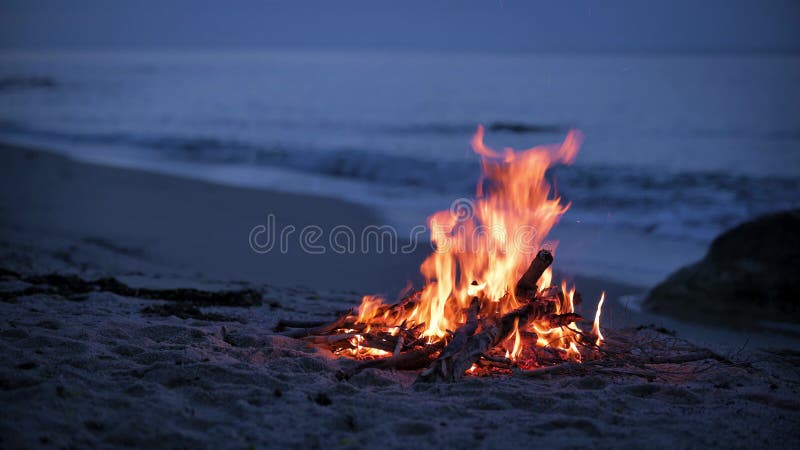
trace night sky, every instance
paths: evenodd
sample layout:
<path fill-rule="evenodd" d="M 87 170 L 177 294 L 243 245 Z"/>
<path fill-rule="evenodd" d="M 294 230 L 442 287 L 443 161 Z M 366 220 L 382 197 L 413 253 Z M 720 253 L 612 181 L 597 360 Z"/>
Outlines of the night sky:
<path fill-rule="evenodd" d="M 633 1 L 616 0 L 522 1 L 509 0 L 411 1 L 240 1 L 219 2 L 203 0 L 154 1 L 52 0 L 0 0 L 0 47 L 8 49 L 119 49 L 316 49 L 333 50 L 366 49 L 378 50 L 523 52 L 536 51 L 637 51 L 728 52 L 751 51 L 800 52 L 800 2 L 791 0 Z"/>

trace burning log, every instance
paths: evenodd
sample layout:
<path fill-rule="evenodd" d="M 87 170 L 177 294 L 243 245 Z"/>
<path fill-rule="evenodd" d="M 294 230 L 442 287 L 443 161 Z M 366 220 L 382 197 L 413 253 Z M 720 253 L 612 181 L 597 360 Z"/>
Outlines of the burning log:
<path fill-rule="evenodd" d="M 347 371 L 342 371 L 337 374 L 337 378 L 342 379 L 346 379 L 368 368 L 385 369 L 412 370 L 417 370 L 425 367 L 429 365 L 432 357 L 444 347 L 444 342 L 440 341 L 435 343 L 429 344 L 417 349 L 398 354 L 391 357 L 366 361 Z"/>
<path fill-rule="evenodd" d="M 579 322 L 583 320 L 583 317 L 578 314 L 574 313 L 566 313 L 564 314 L 555 314 L 551 315 L 548 319 L 548 325 L 551 327 L 563 327 L 575 322 Z"/>
<path fill-rule="evenodd" d="M 411 370 L 426 368 L 418 377 L 418 382 L 451 381 L 461 378 L 476 363 L 508 369 L 514 364 L 513 359 L 492 356 L 489 352 L 516 333 L 535 342 L 538 334 L 522 330 L 532 322 L 550 330 L 564 328 L 572 330 L 569 326 L 583 319 L 572 311 L 573 292 L 568 293 L 555 287 L 549 287 L 539 290 L 536 284 L 554 259 L 548 250 L 541 250 L 514 287 L 522 306 L 501 316 L 501 303 L 514 300 L 509 294 L 497 301 L 473 297 L 468 308 L 464 311 L 465 319 L 448 340 L 444 339 L 431 342 L 424 323 L 413 321 L 406 327 L 408 319 L 414 316 L 421 299 L 421 291 L 414 292 L 393 305 L 379 304 L 374 297 L 366 297 L 358 311 L 351 310 L 330 324 L 283 321 L 280 325 L 285 328 L 284 335 L 300 338 L 315 344 L 328 346 L 336 353 L 344 353 L 358 358 L 378 356 L 340 374 L 343 379 L 368 368 Z M 555 349 L 552 354 L 563 357 L 565 349 Z M 287 325 L 307 325 L 308 327 L 290 329 Z"/>
<path fill-rule="evenodd" d="M 460 361 L 460 356 L 476 331 L 478 327 L 478 314 L 480 307 L 480 300 L 474 296 L 467 312 L 467 319 L 465 323 L 457 329 L 453 336 L 453 338 L 433 364 L 420 375 L 420 380 L 432 381 L 451 372 L 453 367 Z"/>
<path fill-rule="evenodd" d="M 402 349 L 403 336 L 399 334 L 395 336 L 383 332 L 375 336 L 373 333 L 363 335 L 363 340 L 359 345 L 363 347 L 371 348 L 394 354 L 395 350 L 398 348 L 398 344 Z"/>
<path fill-rule="evenodd" d="M 359 328 L 359 324 L 355 323 L 355 317 L 350 312 L 341 316 L 335 321 L 327 324 L 309 328 L 302 328 L 288 329 L 281 333 L 285 336 L 295 338 L 302 338 L 308 336 L 326 334 L 340 328 L 355 329 Z"/>
<path fill-rule="evenodd" d="M 461 377 L 481 356 L 504 340 L 515 330 L 525 326 L 529 320 L 543 317 L 550 313 L 551 302 L 539 299 L 529 302 L 520 308 L 503 316 L 497 321 L 489 321 L 482 327 L 482 331 L 476 335 L 477 325 L 477 310 L 479 306 L 479 299 L 473 298 L 467 320 L 456 332 L 450 343 L 444 350 L 431 367 L 421 373 L 417 381 L 452 381 Z M 522 297 L 535 297 L 537 290 L 537 281 L 553 261 L 552 254 L 546 250 L 540 250 L 516 285 L 516 293 Z"/>
<path fill-rule="evenodd" d="M 398 302 L 388 307 L 387 306 L 387 311 L 393 313 L 403 311 L 407 311 L 412 309 L 419 303 L 421 296 L 422 290 L 417 290 L 412 292 L 406 296 Z"/>
<path fill-rule="evenodd" d="M 422 292 L 418 290 L 407 295 L 402 299 L 396 303 L 387 305 L 385 304 L 378 306 L 374 311 L 373 315 L 375 319 L 390 319 L 400 317 L 405 313 L 413 309 L 418 303 Z"/>
<path fill-rule="evenodd" d="M 307 336 L 302 339 L 306 341 L 317 344 L 335 344 L 344 341 L 348 341 L 359 336 L 357 333 L 348 333 L 344 334 L 340 334 L 319 336 Z"/>
<path fill-rule="evenodd" d="M 467 320 L 456 332 L 450 343 L 445 349 L 440 357 L 445 357 L 458 353 L 466 344 L 468 340 L 476 331 L 478 327 L 478 315 L 480 308 L 480 301 L 477 297 L 473 297 L 469 308 L 467 312 Z"/>
<path fill-rule="evenodd" d="M 462 377 L 467 370 L 485 353 L 502 342 L 517 329 L 524 326 L 530 321 L 546 317 L 552 312 L 550 308 L 552 303 L 539 299 L 528 303 L 494 321 L 490 321 L 483 327 L 482 331 L 469 337 L 465 343 L 452 352 L 444 351 L 429 369 L 422 372 L 417 380 L 422 382 L 435 381 L 453 381 Z"/>
<path fill-rule="evenodd" d="M 401 353 L 401 351 L 404 345 L 404 338 L 401 334 L 398 339 L 392 352 L 392 356 L 393 358 L 397 358 Z"/>
<path fill-rule="evenodd" d="M 365 328 L 364 323 L 359 323 L 359 318 L 352 309 L 339 316 L 334 322 L 322 321 L 304 321 L 281 319 L 273 330 L 285 336 L 295 338 L 303 338 L 309 336 L 327 334 L 337 329 L 344 328 L 359 331 Z M 414 308 L 419 302 L 421 291 L 418 290 L 411 293 L 395 304 L 389 305 L 382 305 L 376 310 L 375 319 L 381 318 L 388 319 L 401 316 L 406 312 Z"/>
<path fill-rule="evenodd" d="M 481 355 L 481 360 L 485 360 L 493 365 L 497 365 L 506 368 L 510 368 L 514 366 L 514 362 L 508 358 L 504 357 L 500 357 L 487 354 L 483 354 L 485 355 Z"/>
<path fill-rule="evenodd" d="M 536 257 L 534 258 L 529 267 L 517 283 L 515 292 L 518 297 L 524 297 L 531 298 L 536 296 L 537 290 L 537 282 L 545 271 L 553 263 L 553 257 L 551 252 L 543 249 L 539 251 Z"/>

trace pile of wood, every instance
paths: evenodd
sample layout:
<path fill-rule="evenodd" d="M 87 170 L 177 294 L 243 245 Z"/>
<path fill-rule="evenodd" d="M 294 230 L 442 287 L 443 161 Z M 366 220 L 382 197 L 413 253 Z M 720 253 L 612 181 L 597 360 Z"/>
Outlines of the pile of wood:
<path fill-rule="evenodd" d="M 537 282 L 554 259 L 549 251 L 541 250 L 515 286 L 515 297 L 521 306 L 504 314 L 497 314 L 496 307 L 500 303 L 474 297 L 464 314 L 466 320 L 446 338 L 433 342 L 421 335 L 425 324 L 406 325 L 402 318 L 407 316 L 420 301 L 420 291 L 414 292 L 393 305 L 381 305 L 375 317 L 364 323 L 360 323 L 356 311 L 349 311 L 330 323 L 281 321 L 276 330 L 287 336 L 305 340 L 316 345 L 325 346 L 336 353 L 359 347 L 378 350 L 379 356 L 364 361 L 341 375 L 347 377 L 367 368 L 411 370 L 425 369 L 419 375 L 418 382 L 451 381 L 461 378 L 475 365 L 508 368 L 513 365 L 512 361 L 491 352 L 510 338 L 516 329 L 522 330 L 528 324 L 535 321 L 545 321 L 550 328 L 566 326 L 583 319 L 577 313 L 557 314 L 559 304 L 563 304 L 563 293 L 558 288 L 539 289 Z M 557 355 L 549 357 L 549 362 L 563 362 Z M 526 339 L 535 342 L 536 336 L 527 331 Z"/>

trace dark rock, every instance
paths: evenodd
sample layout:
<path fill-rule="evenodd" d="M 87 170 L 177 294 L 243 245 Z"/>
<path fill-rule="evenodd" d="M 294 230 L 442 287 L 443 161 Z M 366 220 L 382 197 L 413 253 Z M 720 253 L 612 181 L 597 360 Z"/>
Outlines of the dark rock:
<path fill-rule="evenodd" d="M 757 320 L 769 320 L 791 322 L 800 321 L 800 209 L 761 217 L 728 230 L 714 240 L 706 256 L 700 261 L 677 271 L 652 290 L 645 302 L 645 306 L 650 310 L 692 320 L 726 323 L 740 325 L 754 325 Z"/>

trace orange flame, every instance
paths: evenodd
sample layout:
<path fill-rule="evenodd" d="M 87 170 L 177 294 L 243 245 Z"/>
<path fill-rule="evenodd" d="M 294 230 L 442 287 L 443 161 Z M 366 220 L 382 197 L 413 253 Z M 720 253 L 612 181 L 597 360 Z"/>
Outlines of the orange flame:
<path fill-rule="evenodd" d="M 446 335 L 448 329 L 455 329 L 457 313 L 468 307 L 470 284 L 476 280 L 483 285 L 482 294 L 492 302 L 501 302 L 499 313 L 505 313 L 519 306 L 514 297 L 507 294 L 530 263 L 548 233 L 568 207 L 560 203 L 560 197 L 550 198 L 550 186 L 545 179 L 546 170 L 556 164 L 573 162 L 582 136 L 573 130 L 561 145 L 535 147 L 518 153 L 508 148 L 502 155 L 483 143 L 484 128 L 480 126 L 472 142 L 473 150 L 481 156 L 483 173 L 470 216 L 465 218 L 454 215 L 449 210 L 436 213 L 429 218 L 431 239 L 437 250 L 421 265 L 421 272 L 428 281 L 422 293 L 418 321 L 426 324 L 425 335 L 440 338 Z M 484 184 L 491 184 L 491 192 L 484 192 Z"/>
<path fill-rule="evenodd" d="M 374 319 L 383 303 L 383 299 L 381 297 L 372 295 L 366 295 L 362 298 L 362 302 L 358 309 L 358 314 L 357 323 L 369 323 L 373 319 Z"/>
<path fill-rule="evenodd" d="M 552 267 L 548 267 L 542 275 L 537 283 L 539 287 L 539 293 L 543 292 L 546 288 L 550 287 L 552 283 L 552 279 L 553 275 L 552 271 Z"/>
<path fill-rule="evenodd" d="M 538 146 L 520 151 L 506 148 L 499 152 L 484 144 L 484 128 L 480 125 L 471 142 L 474 152 L 481 157 L 482 174 L 477 186 L 475 200 L 462 202 L 467 214 L 456 214 L 450 210 L 439 211 L 429 217 L 428 222 L 435 251 L 422 263 L 420 270 L 426 281 L 415 308 L 404 317 L 395 318 L 398 324 L 404 321 L 407 326 L 422 326 L 422 335 L 432 342 L 443 339 L 464 322 L 471 299 L 476 295 L 482 300 L 480 314 L 505 314 L 521 305 L 514 293 L 514 287 L 541 247 L 548 233 L 570 206 L 562 203 L 560 198 L 551 194 L 551 187 L 545 176 L 547 170 L 555 165 L 572 163 L 582 142 L 582 133 L 571 130 L 561 144 Z M 580 353 L 576 347 L 577 337 L 572 322 L 568 326 L 537 321 L 520 330 L 517 322 L 513 334 L 514 346 L 508 357 L 517 359 L 525 348 L 521 331 L 536 332 L 536 345 L 550 347 L 565 353 L 571 360 L 580 360 Z M 375 317 L 383 303 L 379 297 L 364 296 L 358 322 L 367 323 Z M 557 314 L 574 313 L 574 288 L 568 289 L 564 282 L 557 303 Z M 539 292 L 545 295 L 552 282 L 553 272 L 549 268 L 539 279 Z"/>
<path fill-rule="evenodd" d="M 515 361 L 520 356 L 522 349 L 521 337 L 519 327 L 519 319 L 515 319 L 514 325 L 514 329 L 512 335 L 514 342 L 512 350 L 508 356 L 511 360 Z"/>
<path fill-rule="evenodd" d="M 600 329 L 600 321 L 603 303 L 604 303 L 605 292 L 602 292 L 601 297 L 598 303 L 595 316 L 592 330 L 592 334 L 598 337 L 597 338 L 595 344 L 599 346 L 604 339 Z"/>

